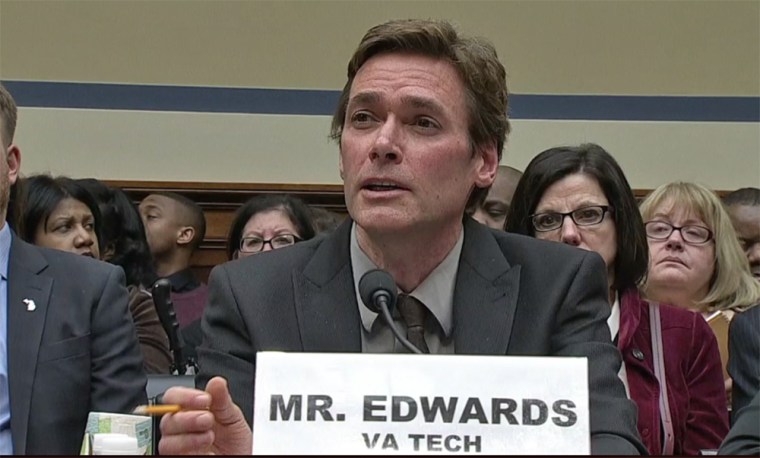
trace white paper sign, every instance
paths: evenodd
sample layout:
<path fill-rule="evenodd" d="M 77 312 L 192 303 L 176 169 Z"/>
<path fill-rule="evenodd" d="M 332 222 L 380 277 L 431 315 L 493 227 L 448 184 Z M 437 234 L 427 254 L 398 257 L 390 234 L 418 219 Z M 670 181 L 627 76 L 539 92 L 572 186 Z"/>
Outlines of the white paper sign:
<path fill-rule="evenodd" d="M 258 454 L 538 454 L 590 454 L 587 364 L 584 358 L 389 354 L 335 354 L 262 352 L 257 355 L 253 431 L 253 453 Z"/>

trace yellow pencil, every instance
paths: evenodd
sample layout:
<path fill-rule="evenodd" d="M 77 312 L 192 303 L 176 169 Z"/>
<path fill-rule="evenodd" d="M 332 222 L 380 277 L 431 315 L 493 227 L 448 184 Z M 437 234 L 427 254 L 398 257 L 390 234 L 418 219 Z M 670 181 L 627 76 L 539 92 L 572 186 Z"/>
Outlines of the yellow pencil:
<path fill-rule="evenodd" d="M 174 413 L 178 412 L 182 409 L 180 405 L 176 404 L 159 404 L 155 405 L 142 405 L 135 408 L 133 412 L 135 414 L 156 416 L 159 415 L 163 415 L 169 413 Z"/>

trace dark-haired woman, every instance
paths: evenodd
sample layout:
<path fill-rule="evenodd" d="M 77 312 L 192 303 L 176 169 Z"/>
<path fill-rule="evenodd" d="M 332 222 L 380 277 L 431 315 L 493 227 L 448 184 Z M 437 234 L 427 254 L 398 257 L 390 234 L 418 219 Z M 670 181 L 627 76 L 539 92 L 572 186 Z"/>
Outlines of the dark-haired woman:
<path fill-rule="evenodd" d="M 645 228 L 630 187 L 620 167 L 611 155 L 598 145 L 587 144 L 577 147 L 557 147 L 542 152 L 531 161 L 517 187 L 506 226 L 507 231 L 568 244 L 598 253 L 606 263 L 611 309 L 608 323 L 613 340 L 621 351 L 623 362 L 619 375 L 632 399 L 639 408 L 638 425 L 639 433 L 651 454 L 698 455 L 702 449 L 717 449 L 728 431 L 728 417 L 719 352 L 715 337 L 706 322 L 698 314 L 669 305 L 650 303 L 643 299 L 637 287 L 646 274 L 648 263 L 648 248 Z"/>
<path fill-rule="evenodd" d="M 271 194 L 273 195 L 259 195 L 248 200 L 236 213 L 228 235 L 227 252 L 229 259 L 234 259 L 292 245 L 297 242 L 313 238 L 315 234 L 309 207 L 301 200 L 288 195 Z"/>
<path fill-rule="evenodd" d="M 25 179 L 22 188 L 23 195 L 19 227 L 23 239 L 36 245 L 110 261 L 115 255 L 111 239 L 104 237 L 106 230 L 111 231 L 111 207 L 104 206 L 106 218 L 104 218 L 97 199 L 81 182 L 65 177 L 53 177 L 46 175 L 36 175 Z M 129 306 L 142 352 L 146 373 L 169 373 L 171 359 L 168 350 L 168 339 L 160 324 L 155 308 L 149 294 L 136 288 L 134 281 L 135 270 L 126 263 L 111 262 L 123 267 L 126 275 L 129 295 Z M 128 225 L 121 219 L 117 224 L 123 229 Z M 132 256 L 132 263 L 140 255 Z"/>

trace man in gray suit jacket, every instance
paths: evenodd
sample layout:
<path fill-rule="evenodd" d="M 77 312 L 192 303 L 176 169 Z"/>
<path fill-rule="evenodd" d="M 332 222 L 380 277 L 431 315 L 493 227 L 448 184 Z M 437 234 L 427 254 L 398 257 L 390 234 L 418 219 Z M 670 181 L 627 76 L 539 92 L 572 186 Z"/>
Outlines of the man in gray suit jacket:
<path fill-rule="evenodd" d="M 745 311 L 737 314 L 731 321 L 729 332 L 729 350 L 728 371 L 732 380 L 732 416 L 738 414 L 760 390 L 760 305 L 756 305 Z"/>
<path fill-rule="evenodd" d="M 20 162 L 20 150 L 12 141 L 16 117 L 16 107 L 9 93 L 0 84 L 0 246 L 0 290 L 4 293 L 0 299 L 0 370 L 0 450 L 6 453 L 78 455 L 89 411 L 129 413 L 136 406 L 146 401 L 145 388 L 146 380 L 133 323 L 128 310 L 124 274 L 121 269 L 86 257 L 38 247 L 25 243 L 13 234 L 5 220 L 9 202 L 9 188 L 17 180 Z"/>
<path fill-rule="evenodd" d="M 726 437 L 720 447 L 718 454 L 723 455 L 735 455 L 760 456 L 760 390 L 748 403 L 737 412 L 735 412 L 735 421 Z"/>
<path fill-rule="evenodd" d="M 635 407 L 627 398 L 617 374 L 621 362 L 606 325 L 609 309 L 604 264 L 596 254 L 490 230 L 463 216 L 468 203 L 478 201 L 494 180 L 509 125 L 505 71 L 489 42 L 462 36 L 447 22 L 399 19 L 369 29 L 349 63 L 348 79 L 333 121 L 332 136 L 340 141 L 339 167 L 351 219 L 326 237 L 216 267 L 211 276 L 209 304 L 203 317 L 204 343 L 199 349 L 200 374 L 196 382 L 207 391 L 173 388 L 166 393 L 164 401 L 180 403 L 188 410 L 162 418 L 161 453 L 245 453 L 251 450 L 250 423 L 256 351 L 268 350 L 339 352 L 391 352 L 399 350 L 384 323 L 363 307 L 357 297 L 359 279 L 367 271 L 380 267 L 391 274 L 399 289 L 424 303 L 424 340 L 432 352 L 467 354 L 585 356 L 589 361 L 591 448 L 597 454 L 631 454 L 646 451 L 637 436 Z"/>

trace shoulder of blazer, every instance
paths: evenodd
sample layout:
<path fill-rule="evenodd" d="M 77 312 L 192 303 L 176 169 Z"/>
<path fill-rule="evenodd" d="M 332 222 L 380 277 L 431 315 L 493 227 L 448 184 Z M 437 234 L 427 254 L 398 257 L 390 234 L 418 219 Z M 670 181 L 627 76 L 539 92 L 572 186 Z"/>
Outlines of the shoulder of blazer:
<path fill-rule="evenodd" d="M 99 260 L 58 250 L 42 247 L 27 243 L 14 235 L 12 240 L 9 261 L 9 278 L 12 273 L 20 269 L 29 274 L 41 274 L 57 276 L 72 276 L 72 272 L 77 274 L 73 277 L 79 278 L 84 277 L 91 281 L 98 278 L 107 278 L 118 267 Z"/>
<path fill-rule="evenodd" d="M 292 246 L 266 252 L 225 263 L 222 267 L 231 280 L 243 278 L 249 279 L 255 276 L 257 284 L 279 284 L 284 278 L 288 278 L 293 271 L 301 271 L 312 281 L 318 284 L 325 283 L 337 273 L 350 258 L 349 242 L 351 222 L 349 218 L 331 233 L 318 236 L 312 239 L 298 243 Z"/>
<path fill-rule="evenodd" d="M 49 264 L 44 252 L 41 248 L 24 241 L 13 233 L 11 241 L 11 245 L 9 255 L 9 276 L 19 269 L 31 274 L 38 274 L 47 268 Z"/>
<path fill-rule="evenodd" d="M 531 264 L 535 263 L 544 264 L 549 260 L 563 259 L 566 263 L 571 264 L 580 263 L 583 258 L 589 255 L 598 256 L 598 254 L 562 243 L 537 239 L 533 237 L 511 233 L 507 233 L 502 231 L 483 227 L 492 235 L 500 246 L 510 264 Z"/>

